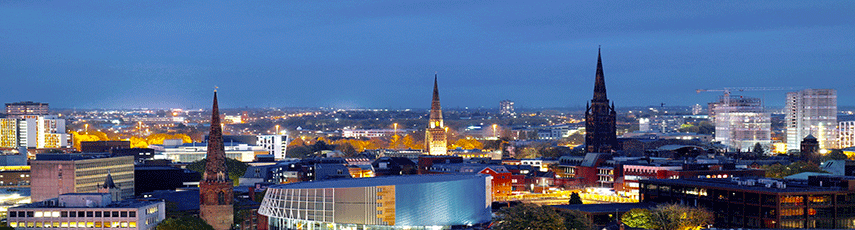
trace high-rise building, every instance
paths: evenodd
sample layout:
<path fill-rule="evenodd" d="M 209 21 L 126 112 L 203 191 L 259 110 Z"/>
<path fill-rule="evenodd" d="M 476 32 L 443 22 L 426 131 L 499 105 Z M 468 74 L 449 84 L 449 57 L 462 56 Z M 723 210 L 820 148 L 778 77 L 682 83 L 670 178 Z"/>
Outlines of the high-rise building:
<path fill-rule="evenodd" d="M 503 100 L 501 101 L 500 102 L 500 115 L 507 116 L 511 116 L 515 115 L 514 106 L 514 101 L 508 100 Z"/>
<path fill-rule="evenodd" d="M 212 109 L 211 128 L 207 148 L 206 165 L 204 174 L 200 184 L 200 217 L 217 230 L 226 230 L 231 228 L 234 222 L 233 213 L 233 181 L 229 178 L 226 163 L 226 159 L 223 141 L 222 129 L 220 123 L 220 118 L 218 108 L 217 93 L 215 90 Z"/>
<path fill-rule="evenodd" d="M 62 194 L 69 193 L 96 193 L 106 180 L 109 173 L 114 183 L 121 191 L 121 199 L 128 199 L 134 196 L 134 156 L 111 157 L 107 154 L 37 154 L 35 160 L 31 161 L 31 200 L 35 202 L 57 197 Z"/>
<path fill-rule="evenodd" d="M 764 111 L 762 104 L 760 99 L 735 95 L 725 94 L 719 98 L 719 101 L 710 104 L 714 115 L 715 127 L 715 140 L 735 151 L 751 151 L 755 145 L 759 143 L 764 149 L 770 149 L 771 143 L 771 117 L 770 113 Z"/>
<path fill-rule="evenodd" d="M 156 229 L 157 225 L 166 218 L 165 202 L 161 200 L 133 200 L 111 201 L 111 195 L 106 193 L 67 193 L 45 201 L 31 203 L 9 208 L 7 214 L 7 220 L 8 226 L 17 229 L 38 229 L 55 228 L 68 230 L 79 229 L 112 229 L 135 230 L 149 230 Z"/>
<path fill-rule="evenodd" d="M 19 115 L 19 116 L 7 118 L 0 118 L 0 148 L 16 148 L 20 147 L 35 148 L 64 148 L 69 147 L 68 136 L 65 132 L 65 120 L 51 115 Z"/>
<path fill-rule="evenodd" d="M 697 104 L 692 107 L 692 114 L 695 115 L 701 114 L 703 111 L 703 107 L 699 104 Z"/>
<path fill-rule="evenodd" d="M 787 146 L 788 150 L 798 150 L 800 141 L 806 136 L 811 134 L 818 139 L 820 149 L 825 149 L 836 148 L 837 102 L 836 90 L 832 89 L 807 89 L 796 92 L 788 92 L 785 111 L 786 115 L 785 119 L 787 130 Z"/>
<path fill-rule="evenodd" d="M 855 121 L 842 121 L 838 123 L 838 139 L 837 143 L 839 148 L 846 148 L 855 146 Z"/>
<path fill-rule="evenodd" d="M 435 79 L 430 113 L 429 124 L 426 130 L 425 140 L 426 149 L 429 155 L 447 155 L 447 149 L 446 128 L 443 122 L 442 113 L 439 96 L 437 80 L 437 76 L 435 74 Z"/>
<path fill-rule="evenodd" d="M 609 107 L 609 101 L 607 97 L 606 89 L 601 58 L 601 55 L 598 48 L 598 57 L 593 98 L 590 103 L 586 108 L 585 116 L 586 128 L 586 150 L 590 153 L 611 153 L 617 145 L 616 131 L 616 114 L 613 103 Z"/>
<path fill-rule="evenodd" d="M 45 115 L 49 114 L 49 108 L 48 103 L 44 103 L 28 101 L 21 101 L 23 102 L 6 103 L 6 114 L 11 116 L 20 115 Z"/>

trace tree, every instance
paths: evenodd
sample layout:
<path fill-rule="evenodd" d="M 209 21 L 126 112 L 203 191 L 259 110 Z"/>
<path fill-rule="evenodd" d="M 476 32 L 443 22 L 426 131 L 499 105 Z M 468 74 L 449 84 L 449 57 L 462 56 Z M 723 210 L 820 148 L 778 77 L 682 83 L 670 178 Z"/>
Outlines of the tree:
<path fill-rule="evenodd" d="M 183 216 L 179 218 L 170 218 L 166 219 L 157 225 L 156 230 L 183 230 L 187 229 L 208 230 L 214 230 L 214 228 L 210 225 L 200 218 L 191 216 Z"/>
<path fill-rule="evenodd" d="M 651 221 L 652 229 L 663 230 L 685 230 L 694 229 L 712 224 L 713 222 L 713 217 L 712 213 L 702 208 L 691 207 L 677 204 L 664 204 L 656 207 L 651 211 L 650 219 Z"/>
<path fill-rule="evenodd" d="M 850 158 L 842 152 L 844 151 L 837 149 L 833 150 L 831 150 L 831 152 L 827 154 L 820 157 L 820 162 L 824 162 L 830 160 L 846 160 Z"/>
<path fill-rule="evenodd" d="M 498 225 L 494 226 L 496 230 L 538 229 L 566 229 L 564 225 L 565 219 L 557 211 L 550 207 L 546 206 L 541 206 L 533 204 L 522 204 L 515 206 L 501 209 L 497 214 L 494 221 Z"/>
<path fill-rule="evenodd" d="M 542 206 L 534 204 L 522 204 L 511 207 L 504 208 L 499 211 L 494 219 L 495 226 L 494 229 L 501 230 L 532 229 L 588 229 L 592 225 L 585 214 L 575 210 L 560 210 L 547 206 Z"/>
<path fill-rule="evenodd" d="M 239 182 L 239 178 L 243 176 L 249 165 L 246 163 L 230 158 L 225 158 L 226 166 L 229 174 L 229 178 L 233 181 L 235 186 L 237 186 Z M 204 175 L 207 159 L 201 159 L 203 160 L 196 161 L 186 166 L 186 168 L 200 173 Z"/>
<path fill-rule="evenodd" d="M 625 224 L 626 226 L 634 228 L 652 229 L 656 226 L 653 226 L 651 218 L 652 212 L 646 209 L 632 209 L 625 213 L 621 217 L 621 222 Z"/>
<path fill-rule="evenodd" d="M 762 156 L 765 152 L 765 151 L 762 145 L 758 142 L 757 144 L 756 142 L 753 148 L 753 151 L 752 151 L 755 156 Z"/>
<path fill-rule="evenodd" d="M 583 204 L 583 203 L 578 193 L 574 192 L 572 192 L 568 203 L 572 205 L 573 204 Z"/>
<path fill-rule="evenodd" d="M 579 230 L 590 229 L 593 224 L 587 217 L 587 215 L 577 210 L 560 210 L 559 213 L 564 219 L 564 225 L 565 229 L 570 230 Z"/>

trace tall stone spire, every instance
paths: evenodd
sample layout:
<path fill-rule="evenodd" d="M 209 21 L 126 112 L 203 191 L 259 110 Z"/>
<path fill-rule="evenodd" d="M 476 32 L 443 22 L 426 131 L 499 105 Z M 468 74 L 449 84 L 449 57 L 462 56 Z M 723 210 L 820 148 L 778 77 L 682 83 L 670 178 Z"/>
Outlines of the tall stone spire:
<path fill-rule="evenodd" d="M 227 177 L 228 173 L 225 161 L 224 145 L 222 139 L 222 127 L 220 123 L 220 117 L 218 109 L 218 104 L 217 93 L 215 90 L 213 101 L 211 123 L 211 129 L 209 133 L 209 138 L 207 147 L 206 168 L 203 179 L 211 181 L 224 180 L 231 180 Z"/>
<path fill-rule="evenodd" d="M 439 98 L 437 75 L 435 74 L 433 93 L 429 118 L 429 123 L 426 130 L 425 141 L 425 149 L 429 155 L 447 155 L 447 145 L 446 132 L 443 121 L 441 108 Z"/>
<path fill-rule="evenodd" d="M 199 186 L 200 188 L 200 217 L 217 230 L 224 230 L 231 229 L 234 222 L 233 209 L 233 182 L 228 176 L 226 161 L 222 137 L 222 129 L 219 116 L 217 94 L 215 89 L 212 109 L 211 126 L 208 143 L 205 172 Z"/>
<path fill-rule="evenodd" d="M 431 104 L 430 119 L 433 120 L 442 120 L 442 115 L 440 102 L 439 95 L 437 79 L 437 74 L 435 74 L 435 78 L 433 91 L 433 95 Z"/>
<path fill-rule="evenodd" d="M 595 78 L 595 82 L 593 100 L 600 101 L 608 101 L 607 96 L 604 77 L 602 62 L 600 49 L 598 47 L 598 58 Z"/>
<path fill-rule="evenodd" d="M 592 153 L 612 153 L 617 146 L 616 131 L 616 113 L 614 109 L 614 104 L 610 105 L 607 97 L 600 50 L 598 48 L 598 58 L 595 79 L 595 84 L 593 97 L 586 109 L 585 115 L 586 127 L 586 151 Z"/>

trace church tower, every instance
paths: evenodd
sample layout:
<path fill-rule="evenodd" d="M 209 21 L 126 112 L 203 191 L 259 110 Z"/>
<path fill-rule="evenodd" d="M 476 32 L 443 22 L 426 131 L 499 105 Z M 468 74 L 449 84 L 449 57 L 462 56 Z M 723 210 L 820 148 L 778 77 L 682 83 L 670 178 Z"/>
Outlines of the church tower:
<path fill-rule="evenodd" d="M 229 178 L 225 160 L 225 155 L 222 137 L 222 128 L 220 124 L 220 117 L 218 109 L 217 93 L 215 89 L 212 109 L 211 126 L 207 148 L 207 152 L 205 172 L 200 183 L 200 217 L 217 230 L 224 230 L 231 229 L 233 222 L 233 181 Z"/>
<path fill-rule="evenodd" d="M 122 199 L 121 192 L 120 188 L 116 186 L 110 173 L 109 170 L 106 178 L 104 184 L 98 187 L 98 193 L 109 193 L 111 196 L 111 201 L 115 202 L 123 200 Z"/>
<path fill-rule="evenodd" d="M 589 153 L 612 153 L 615 149 L 617 143 L 616 134 L 616 114 L 613 103 L 609 107 L 609 101 L 607 97 L 601 57 L 599 49 L 598 50 L 598 57 L 593 98 L 587 107 L 585 112 L 586 130 L 586 138 L 585 136 L 586 150 Z"/>
<path fill-rule="evenodd" d="M 447 155 L 446 127 L 444 126 L 439 98 L 437 79 L 437 75 L 435 75 L 434 87 L 429 120 L 429 124 L 426 130 L 425 141 L 426 148 L 428 155 Z"/>

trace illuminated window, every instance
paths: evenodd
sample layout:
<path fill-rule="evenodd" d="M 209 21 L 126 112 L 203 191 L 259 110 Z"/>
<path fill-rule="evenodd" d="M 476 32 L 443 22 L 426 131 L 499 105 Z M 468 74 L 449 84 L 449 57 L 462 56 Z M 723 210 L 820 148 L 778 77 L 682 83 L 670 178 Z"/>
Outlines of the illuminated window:
<path fill-rule="evenodd" d="M 41 211 L 38 211 L 34 212 L 34 217 L 43 217 L 43 213 Z"/>
<path fill-rule="evenodd" d="M 131 221 L 130 223 L 129 221 L 129 227 L 132 228 L 136 228 L 136 223 L 135 221 Z"/>

